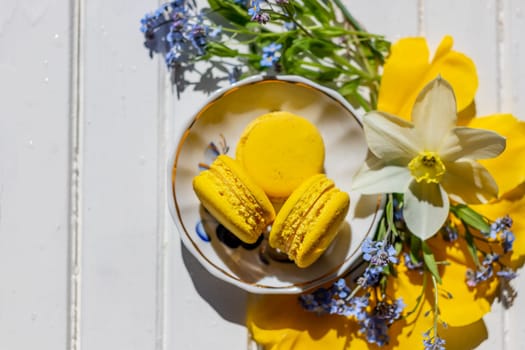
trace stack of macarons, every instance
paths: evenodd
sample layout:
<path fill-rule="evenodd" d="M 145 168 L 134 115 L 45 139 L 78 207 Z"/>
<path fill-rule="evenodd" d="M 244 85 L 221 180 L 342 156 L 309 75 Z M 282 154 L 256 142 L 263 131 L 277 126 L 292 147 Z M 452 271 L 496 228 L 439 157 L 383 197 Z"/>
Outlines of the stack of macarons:
<path fill-rule="evenodd" d="M 284 252 L 298 267 L 307 267 L 316 261 L 328 247 L 335 237 L 348 212 L 350 200 L 348 194 L 338 189 L 332 180 L 328 179 L 323 172 L 324 158 L 325 154 L 323 140 L 317 128 L 307 120 L 291 113 L 281 111 L 266 114 L 257 118 L 245 128 L 236 149 L 236 160 L 226 155 L 221 155 L 205 170 L 195 177 L 193 183 L 194 191 L 204 207 L 224 226 L 245 243 L 254 243 L 270 226 L 269 241 L 270 246 Z"/>

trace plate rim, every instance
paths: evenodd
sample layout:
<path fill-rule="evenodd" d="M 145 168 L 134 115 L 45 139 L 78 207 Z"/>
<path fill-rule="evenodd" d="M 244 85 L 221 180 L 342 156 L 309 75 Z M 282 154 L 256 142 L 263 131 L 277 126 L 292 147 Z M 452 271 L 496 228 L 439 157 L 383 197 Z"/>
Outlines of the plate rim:
<path fill-rule="evenodd" d="M 168 205 L 171 217 L 176 226 L 180 238 L 184 245 L 206 270 L 217 278 L 234 285 L 246 291 L 258 294 L 298 294 L 324 283 L 337 278 L 347 270 L 351 268 L 352 264 L 344 267 L 348 260 L 353 259 L 355 255 L 359 253 L 359 249 L 365 240 L 378 223 L 378 218 L 382 213 L 384 201 L 384 195 L 377 194 L 377 204 L 371 224 L 354 252 L 349 255 L 339 264 L 323 274 L 305 282 L 292 283 L 286 286 L 271 286 L 255 282 L 251 283 L 243 280 L 214 263 L 201 251 L 197 245 L 188 235 L 188 230 L 182 222 L 180 210 L 176 204 L 175 181 L 177 169 L 176 165 L 178 160 L 185 140 L 194 124 L 206 108 L 220 98 L 242 86 L 268 81 L 278 81 L 286 83 L 303 84 L 310 88 L 318 90 L 342 105 L 345 109 L 349 110 L 358 123 L 362 127 L 362 118 L 351 105 L 336 91 L 318 84 L 303 77 L 292 75 L 266 75 L 260 74 L 246 78 L 226 87 L 221 88 L 212 94 L 196 109 L 180 132 L 168 162 L 168 174 L 167 179 L 169 191 L 168 200 Z M 338 273 L 343 268 L 342 272 Z"/>

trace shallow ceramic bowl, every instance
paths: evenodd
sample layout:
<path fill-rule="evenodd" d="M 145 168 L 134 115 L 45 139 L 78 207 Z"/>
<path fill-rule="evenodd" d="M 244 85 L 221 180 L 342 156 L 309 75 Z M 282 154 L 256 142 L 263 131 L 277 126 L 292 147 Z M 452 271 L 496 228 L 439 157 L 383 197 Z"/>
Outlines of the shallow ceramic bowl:
<path fill-rule="evenodd" d="M 361 124 L 351 106 L 338 94 L 303 78 L 292 76 L 269 77 L 265 76 L 253 76 L 216 93 L 199 109 L 183 133 L 172 158 L 168 176 L 172 189 L 169 204 L 173 218 L 185 246 L 203 265 L 211 273 L 217 277 L 253 293 L 273 293 L 290 294 L 305 291 L 344 274 L 359 256 L 361 243 L 375 228 L 381 214 L 381 196 L 364 196 L 351 192 L 351 182 L 353 176 L 366 158 L 367 146 Z M 250 246 L 242 244 L 211 217 L 201 205 L 192 188 L 192 179 L 219 153 L 226 153 L 234 157 L 236 144 L 243 130 L 252 120 L 261 115 L 275 110 L 284 110 L 306 118 L 316 125 L 323 138 L 326 150 L 325 171 L 328 177 L 334 180 L 337 186 L 350 194 L 351 204 L 349 212 L 339 234 L 321 258 L 308 268 L 302 269 L 287 261 L 269 247 L 265 238 Z"/>

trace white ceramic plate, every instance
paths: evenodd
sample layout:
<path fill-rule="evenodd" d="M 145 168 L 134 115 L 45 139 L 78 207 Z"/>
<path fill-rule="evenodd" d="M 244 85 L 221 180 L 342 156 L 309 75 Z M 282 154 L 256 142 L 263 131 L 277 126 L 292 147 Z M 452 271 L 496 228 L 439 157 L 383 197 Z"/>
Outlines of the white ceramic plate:
<path fill-rule="evenodd" d="M 381 214 L 381 196 L 364 196 L 351 192 L 351 179 L 366 158 L 367 146 L 361 125 L 351 106 L 338 94 L 303 78 L 292 76 L 268 77 L 255 75 L 211 96 L 205 105 L 199 109 L 181 137 L 173 156 L 169 176 L 173 191 L 169 201 L 171 212 L 183 242 L 188 249 L 204 266 L 213 275 L 253 293 L 299 293 L 335 278 L 344 273 L 359 256 L 361 244 L 365 237 L 374 231 Z M 337 186 L 350 194 L 351 204 L 349 212 L 338 236 L 319 260 L 306 269 L 297 268 L 293 263 L 282 261 L 269 247 L 265 239 L 253 246 L 243 246 L 232 236 L 222 230 L 220 225 L 203 209 L 192 189 L 192 178 L 202 170 L 202 164 L 210 164 L 217 151 L 234 156 L 236 144 L 244 128 L 255 118 L 265 113 L 277 110 L 285 110 L 307 118 L 316 125 L 323 137 L 326 149 L 325 170 L 328 177 L 334 180 Z"/>

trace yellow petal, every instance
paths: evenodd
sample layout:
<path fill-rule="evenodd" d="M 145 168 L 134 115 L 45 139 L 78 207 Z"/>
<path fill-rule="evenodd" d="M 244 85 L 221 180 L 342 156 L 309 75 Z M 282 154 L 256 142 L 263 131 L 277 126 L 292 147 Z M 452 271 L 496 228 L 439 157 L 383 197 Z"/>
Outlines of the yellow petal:
<path fill-rule="evenodd" d="M 425 73 L 429 65 L 429 53 L 425 38 L 405 38 L 400 40 L 392 45 L 390 55 L 384 66 L 383 76 L 381 81 L 378 104 L 378 110 L 390 113 L 404 118 L 410 121 L 410 112 L 401 113 L 407 104 L 413 105 L 418 92 L 421 91 L 421 78 Z"/>
<path fill-rule="evenodd" d="M 441 237 L 436 237 L 428 242 L 435 256 L 436 260 L 441 261 L 447 261 L 451 264 L 441 267 L 440 271 L 442 280 L 441 288 L 443 293 L 439 300 L 439 305 L 442 319 L 450 325 L 456 327 L 462 327 L 480 320 L 490 309 L 498 287 L 498 279 L 493 279 L 479 284 L 474 288 L 470 288 L 466 283 L 466 274 L 467 268 L 475 269 L 475 264 L 473 258 L 471 257 L 465 240 L 460 239 L 452 243 L 444 241 Z M 451 294 L 452 298 L 446 296 L 447 292 Z M 461 308 L 457 307 L 461 304 Z"/>
<path fill-rule="evenodd" d="M 445 345 L 446 349 L 476 349 L 482 342 L 488 338 L 488 332 L 485 324 L 483 320 L 479 320 L 471 324 L 461 327 L 454 327 L 450 326 L 446 328 L 439 328 L 439 335 L 447 340 Z M 461 309 L 461 306 L 456 308 Z"/>
<path fill-rule="evenodd" d="M 450 36 L 445 36 L 437 50 L 433 60 L 429 62 L 429 52 L 427 44 L 424 38 L 405 38 L 392 45 L 390 56 L 386 62 L 380 88 L 378 104 L 378 110 L 393 114 L 409 120 L 411 115 L 412 108 L 416 100 L 417 94 L 432 80 L 440 75 L 451 84 L 455 93 L 458 111 L 462 111 L 472 103 L 478 84 L 476 69 L 472 60 L 463 54 L 452 50 L 453 40 Z"/>
<path fill-rule="evenodd" d="M 499 187 L 500 195 L 505 193 L 511 190 L 525 181 L 525 162 L 522 161 L 525 159 L 525 122 L 520 121 L 510 114 L 502 114 L 476 118 L 472 119 L 468 126 L 470 127 L 491 130 L 496 132 L 507 139 L 506 147 L 502 154 L 496 158 L 483 160 L 478 161 L 484 165 L 494 178 Z"/>
<path fill-rule="evenodd" d="M 306 349 L 310 350 L 339 349 L 345 349 L 348 335 L 352 332 L 357 332 L 357 324 L 341 316 L 333 315 L 320 315 L 304 310 L 299 303 L 297 295 L 266 295 L 264 296 L 250 296 L 247 317 L 247 326 L 253 337 L 258 343 L 264 345 L 265 349 L 278 350 L 295 350 Z"/>
<path fill-rule="evenodd" d="M 439 287 L 439 299 L 440 319 L 453 327 L 462 327 L 477 322 L 490 310 L 490 306 L 495 296 L 498 285 L 497 278 L 479 285 L 475 288 L 469 288 L 466 283 L 466 268 L 474 268 L 475 264 L 469 254 L 467 246 L 463 240 L 458 240 L 453 243 L 445 242 L 441 237 L 437 236 L 428 241 L 437 261 L 449 261 L 450 265 L 440 267 L 440 274 L 443 282 Z M 421 292 L 421 287 L 423 283 L 423 275 L 415 271 L 411 271 L 406 268 L 405 264 L 401 262 L 396 267 L 397 276 L 389 278 L 388 282 L 390 290 L 394 298 L 402 297 L 407 306 L 405 310 L 412 310 L 416 304 L 416 299 Z M 430 326 L 432 322 L 432 315 L 425 317 L 424 313 L 432 309 L 434 304 L 434 299 L 431 282 L 427 281 L 427 285 L 419 314 L 415 314 L 407 318 L 409 328 L 410 322 L 423 323 Z M 452 298 L 448 298 L 448 293 L 452 294 Z"/>
<path fill-rule="evenodd" d="M 453 38 L 449 36 L 445 36 L 441 42 L 437 50 L 434 58 L 427 73 L 430 79 L 434 79 L 438 74 L 451 84 L 454 90 L 456 98 L 458 111 L 461 111 L 470 105 L 474 99 L 475 94 L 478 86 L 478 81 L 476 68 L 473 61 L 467 56 L 462 53 L 452 50 L 453 42 Z"/>
<path fill-rule="evenodd" d="M 489 281 L 480 283 L 474 288 L 469 288 L 466 283 L 466 275 L 467 267 L 458 263 L 452 263 L 444 269 L 442 277 L 442 286 L 444 292 L 448 292 L 453 296 L 450 299 L 445 297 L 440 298 L 439 305 L 442 319 L 452 326 L 464 326 L 480 320 L 484 315 L 490 311 L 498 283 L 497 279 L 493 279 Z"/>

